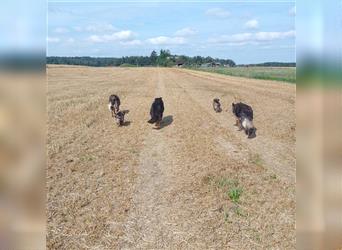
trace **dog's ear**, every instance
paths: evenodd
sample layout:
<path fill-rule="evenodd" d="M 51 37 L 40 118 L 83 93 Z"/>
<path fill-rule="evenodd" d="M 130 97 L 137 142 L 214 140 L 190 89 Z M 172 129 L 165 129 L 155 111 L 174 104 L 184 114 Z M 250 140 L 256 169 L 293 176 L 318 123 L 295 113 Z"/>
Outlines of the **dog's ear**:
<path fill-rule="evenodd" d="M 235 104 L 233 102 L 232 105 L 233 109 L 235 106 Z"/>

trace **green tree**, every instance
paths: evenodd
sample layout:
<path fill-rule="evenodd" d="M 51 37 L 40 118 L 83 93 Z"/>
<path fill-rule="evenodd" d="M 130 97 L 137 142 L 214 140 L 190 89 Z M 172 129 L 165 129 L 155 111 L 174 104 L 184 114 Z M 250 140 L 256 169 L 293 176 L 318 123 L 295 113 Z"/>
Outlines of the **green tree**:
<path fill-rule="evenodd" d="M 153 50 L 150 56 L 150 59 L 151 65 L 155 66 L 157 63 L 158 56 L 156 51 Z"/>

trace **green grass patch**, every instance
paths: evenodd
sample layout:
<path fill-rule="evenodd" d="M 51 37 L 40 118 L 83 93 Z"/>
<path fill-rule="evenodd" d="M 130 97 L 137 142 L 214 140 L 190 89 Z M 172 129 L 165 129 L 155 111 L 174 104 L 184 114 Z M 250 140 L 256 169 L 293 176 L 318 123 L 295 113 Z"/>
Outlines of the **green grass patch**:
<path fill-rule="evenodd" d="M 242 193 L 242 188 L 238 187 L 232 187 L 234 188 L 230 188 L 227 193 L 229 197 L 234 203 L 238 203 L 241 195 Z"/>
<path fill-rule="evenodd" d="M 224 190 L 224 191 L 233 203 L 238 203 L 243 190 L 242 189 L 239 185 L 239 182 L 236 180 L 223 177 L 219 179 L 213 180 L 213 182 L 215 185 L 217 187 Z"/>
<path fill-rule="evenodd" d="M 269 80 L 280 81 L 292 83 L 296 83 L 296 67 L 229 67 L 210 67 L 206 68 L 198 67 L 192 67 L 188 69 L 190 69 L 202 71 L 227 75 L 234 76 L 250 78 L 256 79 Z"/>
<path fill-rule="evenodd" d="M 227 187 L 236 186 L 238 185 L 238 181 L 237 180 L 233 180 L 225 178 L 222 178 L 218 180 L 217 181 L 216 183 L 218 187 L 222 188 Z"/>

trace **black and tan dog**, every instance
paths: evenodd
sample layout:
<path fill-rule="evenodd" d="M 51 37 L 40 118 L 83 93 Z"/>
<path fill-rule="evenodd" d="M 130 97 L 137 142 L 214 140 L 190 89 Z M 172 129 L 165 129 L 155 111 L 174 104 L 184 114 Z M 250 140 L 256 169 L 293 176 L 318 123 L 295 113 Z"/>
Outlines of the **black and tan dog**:
<path fill-rule="evenodd" d="M 118 111 L 119 113 L 120 104 L 120 100 L 118 96 L 113 94 L 114 95 L 110 95 L 109 100 L 109 102 L 108 107 L 112 114 L 112 116 L 113 118 Z"/>
<path fill-rule="evenodd" d="M 155 99 L 151 106 L 150 113 L 151 119 L 147 122 L 153 124 L 155 123 L 157 128 L 160 128 L 160 125 L 163 118 L 164 107 L 164 103 L 163 102 L 162 97 L 158 97 L 160 98 L 155 98 Z"/>
<path fill-rule="evenodd" d="M 218 113 L 222 111 L 221 104 L 220 105 L 220 100 L 218 98 L 214 98 L 216 99 L 213 99 L 213 107 L 214 111 Z"/>

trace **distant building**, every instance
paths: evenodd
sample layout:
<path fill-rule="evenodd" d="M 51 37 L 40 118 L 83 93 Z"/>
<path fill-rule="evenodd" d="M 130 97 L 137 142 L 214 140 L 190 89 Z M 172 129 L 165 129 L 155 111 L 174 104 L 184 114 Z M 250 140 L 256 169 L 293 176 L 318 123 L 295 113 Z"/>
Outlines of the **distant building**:
<path fill-rule="evenodd" d="M 181 59 L 177 59 L 175 63 L 177 67 L 183 67 L 185 63 L 185 61 Z"/>

